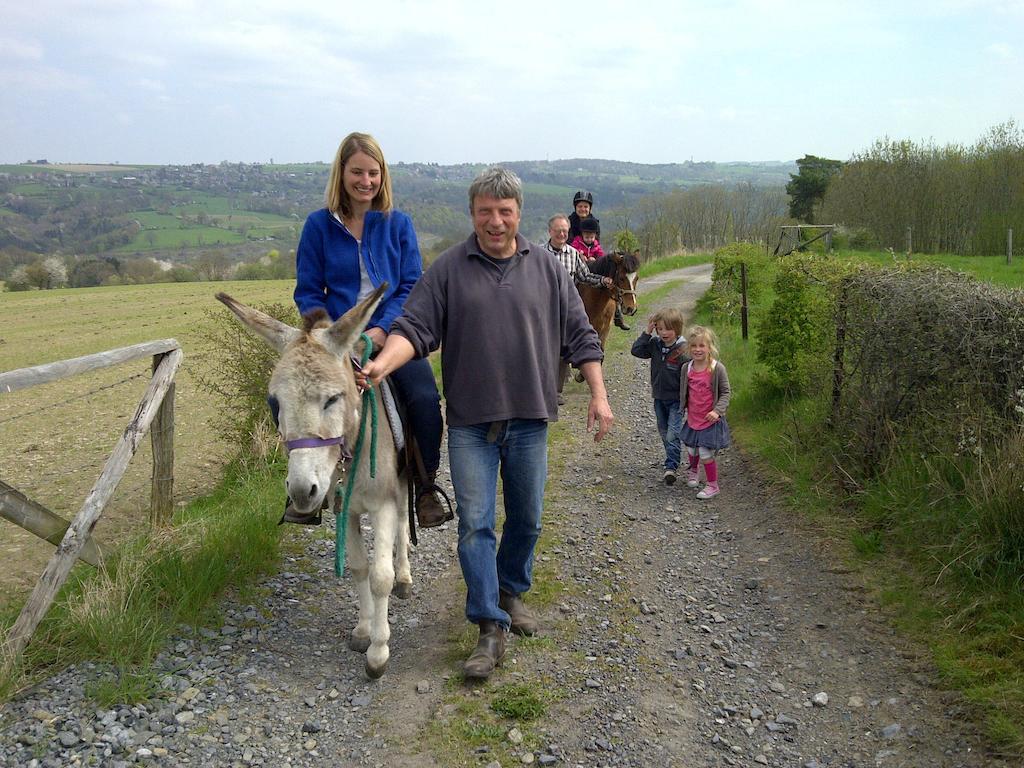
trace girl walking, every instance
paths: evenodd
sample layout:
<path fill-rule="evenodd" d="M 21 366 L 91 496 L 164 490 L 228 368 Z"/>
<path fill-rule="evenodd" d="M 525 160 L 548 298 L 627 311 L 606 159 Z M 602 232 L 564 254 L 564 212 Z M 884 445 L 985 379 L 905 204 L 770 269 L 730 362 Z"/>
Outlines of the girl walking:
<path fill-rule="evenodd" d="M 725 367 L 718 358 L 717 338 L 712 330 L 702 326 L 694 326 L 687 335 L 688 352 L 692 359 L 680 379 L 680 406 L 686 413 L 680 439 L 686 447 L 689 464 L 687 486 L 695 489 L 699 484 L 699 465 L 703 464 L 707 484 L 696 494 L 698 499 L 710 499 L 720 493 L 716 458 L 717 452 L 729 445 L 731 436 L 724 416 L 732 393 Z"/>

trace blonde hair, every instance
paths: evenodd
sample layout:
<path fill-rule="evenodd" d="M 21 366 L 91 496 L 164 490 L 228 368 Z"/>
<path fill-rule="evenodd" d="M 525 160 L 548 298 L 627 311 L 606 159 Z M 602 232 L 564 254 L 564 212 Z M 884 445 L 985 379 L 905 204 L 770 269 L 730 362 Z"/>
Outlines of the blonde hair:
<path fill-rule="evenodd" d="M 690 328 L 687 334 L 687 338 L 688 344 L 692 344 L 696 340 L 703 340 L 707 346 L 712 360 L 719 360 L 719 352 L 717 336 L 711 328 L 698 325 Z"/>
<path fill-rule="evenodd" d="M 354 132 L 344 138 L 339 146 L 334 159 L 325 191 L 326 208 L 334 213 L 340 213 L 343 217 L 352 215 L 352 209 L 348 194 L 344 188 L 344 167 L 354 154 L 362 152 L 370 157 L 380 165 L 380 187 L 371 204 L 371 209 L 389 213 L 393 206 L 392 187 L 390 175 L 381 147 L 370 134 Z"/>
<path fill-rule="evenodd" d="M 667 328 L 673 330 L 677 336 L 682 336 L 684 329 L 684 319 L 680 310 L 673 308 L 667 308 L 653 313 L 649 318 L 649 322 L 654 324 L 661 323 Z"/>

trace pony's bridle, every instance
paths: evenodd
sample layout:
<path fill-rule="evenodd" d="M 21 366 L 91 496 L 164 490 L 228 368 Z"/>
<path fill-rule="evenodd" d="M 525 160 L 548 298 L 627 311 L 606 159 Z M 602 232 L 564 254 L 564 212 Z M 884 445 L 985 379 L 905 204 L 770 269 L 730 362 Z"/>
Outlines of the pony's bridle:
<path fill-rule="evenodd" d="M 638 292 L 634 289 L 625 289 L 620 286 L 616 280 L 618 274 L 620 269 L 625 269 L 619 262 L 616 266 L 615 272 L 612 277 L 612 285 L 607 287 L 611 292 L 616 303 L 621 306 L 623 297 L 626 296 L 636 296 Z"/>

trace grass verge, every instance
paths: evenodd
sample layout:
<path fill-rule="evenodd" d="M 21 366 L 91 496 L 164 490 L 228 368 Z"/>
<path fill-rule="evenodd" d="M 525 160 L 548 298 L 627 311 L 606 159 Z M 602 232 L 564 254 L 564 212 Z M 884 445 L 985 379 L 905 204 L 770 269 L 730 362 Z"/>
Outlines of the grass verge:
<path fill-rule="evenodd" d="M 169 529 L 142 535 L 124 544 L 102 570 L 92 570 L 81 564 L 76 567 L 28 645 L 14 673 L 0 680 L 0 694 L 7 696 L 62 666 L 88 660 L 109 666 L 113 673 L 88 691 L 101 703 L 144 700 L 154 690 L 150 664 L 173 630 L 182 623 L 195 625 L 213 618 L 215 599 L 228 589 L 242 589 L 276 567 L 279 546 L 276 520 L 268 513 L 266 499 L 280 496 L 281 468 L 232 468 L 212 495 L 196 500 L 179 511 Z M 12 606 L 1 620 L 4 633 L 12 625 L 17 613 Z"/>
<path fill-rule="evenodd" d="M 995 749 L 1010 757 L 1024 756 L 1024 597 L 1021 593 L 1021 547 L 993 553 L 994 543 L 1004 539 L 985 529 L 1011 518 L 999 506 L 1021 494 L 984 493 L 945 457 L 922 454 L 905 445 L 879 476 L 853 494 L 843 491 L 843 477 L 823 425 L 820 400 L 787 399 L 756 386 L 758 320 L 772 298 L 767 296 L 751 313 L 753 329 L 750 340 L 741 340 L 739 329 L 712 318 L 710 302 L 700 303 L 696 320 L 714 328 L 721 338 L 721 356 L 728 368 L 734 394 L 728 415 L 736 441 L 777 479 L 789 508 L 809 522 L 873 588 L 877 602 L 903 632 L 930 649 L 943 683 L 960 692 L 973 707 Z"/>

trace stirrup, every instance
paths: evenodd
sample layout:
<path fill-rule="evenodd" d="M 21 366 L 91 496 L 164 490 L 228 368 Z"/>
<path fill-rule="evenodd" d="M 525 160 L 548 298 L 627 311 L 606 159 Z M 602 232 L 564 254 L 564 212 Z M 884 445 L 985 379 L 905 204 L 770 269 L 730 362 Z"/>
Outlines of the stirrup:
<path fill-rule="evenodd" d="M 415 509 L 417 526 L 421 528 L 431 528 L 438 527 L 443 524 L 450 521 L 455 517 L 451 501 L 444 489 L 434 483 L 429 483 L 418 487 L 416 490 Z M 445 515 L 440 522 L 430 526 L 425 526 L 419 522 L 419 505 L 420 499 L 425 495 L 435 493 L 440 495 L 443 500 L 447 510 Z"/>

